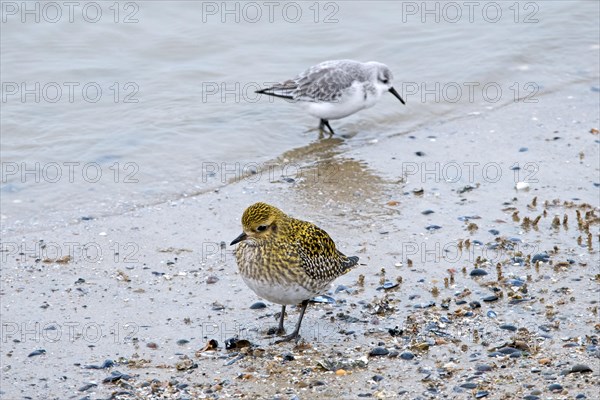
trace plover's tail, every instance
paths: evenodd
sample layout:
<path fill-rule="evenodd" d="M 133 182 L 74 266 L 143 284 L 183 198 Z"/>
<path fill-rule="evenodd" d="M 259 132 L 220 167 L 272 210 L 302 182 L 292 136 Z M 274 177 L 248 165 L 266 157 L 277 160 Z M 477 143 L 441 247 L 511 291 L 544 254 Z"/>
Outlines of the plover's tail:
<path fill-rule="evenodd" d="M 254 93 L 263 94 L 286 99 L 294 100 L 294 92 L 297 88 L 297 84 L 293 81 L 290 80 L 283 83 L 276 84 L 271 87 L 259 90 Z"/>

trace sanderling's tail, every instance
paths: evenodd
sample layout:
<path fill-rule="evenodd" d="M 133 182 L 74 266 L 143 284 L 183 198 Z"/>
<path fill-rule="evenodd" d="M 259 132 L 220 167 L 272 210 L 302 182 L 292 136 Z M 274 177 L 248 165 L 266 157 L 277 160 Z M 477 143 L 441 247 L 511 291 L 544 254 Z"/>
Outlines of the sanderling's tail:
<path fill-rule="evenodd" d="M 287 81 L 283 83 L 276 84 L 271 87 L 259 90 L 254 93 L 265 94 L 271 96 L 287 99 L 294 100 L 293 92 L 297 89 L 296 83 L 292 81 Z"/>

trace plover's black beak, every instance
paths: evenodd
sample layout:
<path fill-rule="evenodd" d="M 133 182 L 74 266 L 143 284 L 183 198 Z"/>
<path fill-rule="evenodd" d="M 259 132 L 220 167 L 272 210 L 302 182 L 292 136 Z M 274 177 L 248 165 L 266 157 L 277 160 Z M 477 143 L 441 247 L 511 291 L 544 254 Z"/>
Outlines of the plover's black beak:
<path fill-rule="evenodd" d="M 230 243 L 230 245 L 234 245 L 246 239 L 247 239 L 247 237 L 246 233 L 242 233 Z"/>
<path fill-rule="evenodd" d="M 407 104 L 405 102 L 398 93 L 392 86 L 389 90 L 389 92 L 393 94 L 396 98 L 398 98 L 403 105 Z"/>

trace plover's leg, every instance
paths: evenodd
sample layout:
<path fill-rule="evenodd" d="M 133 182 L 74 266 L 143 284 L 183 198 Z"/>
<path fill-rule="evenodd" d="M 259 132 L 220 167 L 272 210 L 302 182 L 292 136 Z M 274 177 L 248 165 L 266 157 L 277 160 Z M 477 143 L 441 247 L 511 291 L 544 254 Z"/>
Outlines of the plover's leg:
<path fill-rule="evenodd" d="M 319 129 L 322 131 L 326 130 L 323 128 L 327 127 L 329 130 L 331 135 L 335 134 L 328 121 L 324 119 L 321 119 L 320 122 Z"/>
<path fill-rule="evenodd" d="M 284 325 L 284 321 L 286 306 L 284 305 L 282 305 L 281 313 L 279 321 L 278 330 L 277 328 L 276 334 L 280 335 L 285 333 Z"/>
<path fill-rule="evenodd" d="M 286 336 L 279 340 L 274 343 L 277 343 L 286 342 L 294 339 L 298 337 L 302 320 L 308 304 L 310 300 L 305 300 L 302 302 L 302 306 L 300 314 L 298 321 L 294 330 L 291 334 Z"/>

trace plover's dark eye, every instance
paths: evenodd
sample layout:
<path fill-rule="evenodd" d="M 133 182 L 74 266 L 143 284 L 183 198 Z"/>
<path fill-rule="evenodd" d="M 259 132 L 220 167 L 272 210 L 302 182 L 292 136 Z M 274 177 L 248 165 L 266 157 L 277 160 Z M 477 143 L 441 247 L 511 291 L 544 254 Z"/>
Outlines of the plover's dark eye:
<path fill-rule="evenodd" d="M 261 225 L 257 227 L 257 231 L 260 232 L 265 231 L 267 229 L 267 225 Z"/>
<path fill-rule="evenodd" d="M 385 78 L 380 80 L 382 81 L 381 82 L 384 84 L 388 84 L 389 80 Z"/>

